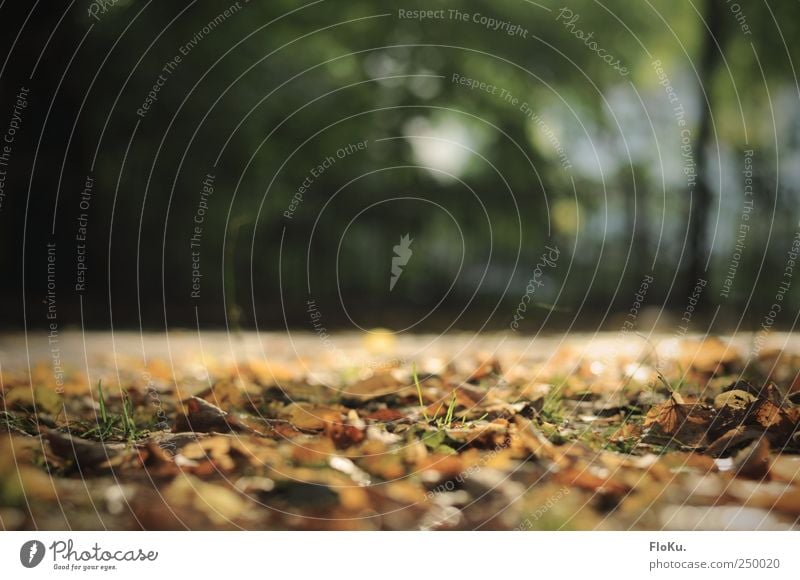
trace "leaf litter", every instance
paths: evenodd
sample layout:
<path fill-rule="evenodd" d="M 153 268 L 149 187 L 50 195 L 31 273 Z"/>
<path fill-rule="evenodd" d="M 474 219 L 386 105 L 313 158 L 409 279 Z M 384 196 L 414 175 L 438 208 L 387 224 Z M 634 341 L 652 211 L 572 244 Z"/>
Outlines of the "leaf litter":
<path fill-rule="evenodd" d="M 545 358 L 530 359 L 464 350 L 449 363 L 440 357 L 392 358 L 378 368 L 325 363 L 319 368 L 279 361 L 204 361 L 205 381 L 197 381 L 195 364 L 172 366 L 151 361 L 146 370 L 151 380 L 143 384 L 140 367 L 113 367 L 103 360 L 93 362 L 92 375 L 104 378 L 91 386 L 75 371 L 63 393 L 56 392 L 40 369 L 30 375 L 3 368 L 0 420 L 0 522 L 5 529 L 331 529 L 354 530 L 465 529 L 796 529 L 800 515 L 800 386 L 796 354 L 769 351 L 747 365 L 740 349 L 716 339 L 682 341 L 667 362 L 620 353 L 595 355 L 568 344 Z"/>

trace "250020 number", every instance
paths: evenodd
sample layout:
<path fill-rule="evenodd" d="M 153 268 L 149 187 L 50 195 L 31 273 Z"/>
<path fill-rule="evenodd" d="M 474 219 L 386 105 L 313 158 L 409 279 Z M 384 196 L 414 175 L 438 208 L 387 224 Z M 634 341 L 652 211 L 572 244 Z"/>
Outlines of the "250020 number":
<path fill-rule="evenodd" d="M 747 558 L 743 559 L 741 558 L 736 560 L 736 569 L 769 569 L 773 568 L 775 569 L 780 568 L 780 560 L 776 558 L 772 559 L 758 558 Z"/>

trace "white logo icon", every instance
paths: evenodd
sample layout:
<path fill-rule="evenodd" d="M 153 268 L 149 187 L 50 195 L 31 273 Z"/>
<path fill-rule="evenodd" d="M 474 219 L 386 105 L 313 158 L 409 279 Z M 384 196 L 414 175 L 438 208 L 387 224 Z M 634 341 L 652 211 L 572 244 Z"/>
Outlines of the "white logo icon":
<path fill-rule="evenodd" d="M 45 555 L 45 547 L 42 542 L 35 540 L 30 540 L 23 544 L 20 550 L 20 561 L 23 566 L 27 568 L 33 568 L 40 564 Z"/>
<path fill-rule="evenodd" d="M 395 256 L 392 257 L 392 261 L 391 274 L 389 286 L 391 292 L 399 279 L 403 272 L 403 267 L 407 265 L 413 253 L 410 246 L 413 241 L 408 233 L 400 238 L 400 243 L 394 246 L 393 249 Z"/>

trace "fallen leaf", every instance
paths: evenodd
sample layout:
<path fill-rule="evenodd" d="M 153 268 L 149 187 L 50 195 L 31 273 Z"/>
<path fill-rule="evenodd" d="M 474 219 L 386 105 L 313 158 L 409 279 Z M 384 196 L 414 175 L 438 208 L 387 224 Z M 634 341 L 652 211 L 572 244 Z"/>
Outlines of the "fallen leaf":
<path fill-rule="evenodd" d="M 735 450 L 760 437 L 763 433 L 757 429 L 743 425 L 731 429 L 712 442 L 705 450 L 706 453 L 714 457 L 721 457 Z"/>
<path fill-rule="evenodd" d="M 723 392 L 714 399 L 714 404 L 715 408 L 719 409 L 723 407 L 728 407 L 738 410 L 747 408 L 751 403 L 757 399 L 756 396 L 744 390 L 735 389 L 729 391 Z"/>
<path fill-rule="evenodd" d="M 662 404 L 654 406 L 647 414 L 643 426 L 648 430 L 645 439 L 661 439 L 668 438 L 690 447 L 700 447 L 706 443 L 709 428 L 714 418 L 714 410 L 699 403 L 684 403 L 682 398 L 678 393 L 673 393 L 668 401 Z"/>
<path fill-rule="evenodd" d="M 221 408 L 222 406 L 235 407 L 241 407 L 245 402 L 248 396 L 247 391 L 238 387 L 234 381 L 228 380 L 223 381 L 219 381 L 209 388 L 197 394 L 196 396 L 203 399 L 212 404 Z"/>
<path fill-rule="evenodd" d="M 30 388 L 19 387 L 11 390 L 5 398 L 5 407 L 26 410 L 32 410 L 35 408 L 38 413 L 56 414 L 63 410 L 63 401 L 61 396 L 52 389 L 43 385 L 40 385 Z"/>
<path fill-rule="evenodd" d="M 363 419 L 380 422 L 391 422 L 398 421 L 405 418 L 404 414 L 395 409 L 386 408 L 382 408 L 367 414 L 363 416 Z"/>
<path fill-rule="evenodd" d="M 343 413 L 339 410 L 329 407 L 318 406 L 305 403 L 292 403 L 285 408 L 281 414 L 284 417 L 297 429 L 309 431 L 322 431 L 329 423 L 342 422 Z"/>
<path fill-rule="evenodd" d="M 193 396 L 183 402 L 184 412 L 178 414 L 173 427 L 173 432 L 193 431 L 201 433 L 220 432 L 253 432 L 252 428 L 246 426 L 234 416 L 201 398 Z"/>
<path fill-rule="evenodd" d="M 612 477 L 601 473 L 582 463 L 557 471 L 554 477 L 555 481 L 566 486 L 574 486 L 595 493 L 617 495 L 624 495 L 631 489 L 622 483 L 617 481 Z"/>
<path fill-rule="evenodd" d="M 335 422 L 329 422 L 325 424 L 325 433 L 331 438 L 338 449 L 345 449 L 357 444 L 364 440 L 365 436 L 365 430 L 353 425 L 348 425 L 337 421 Z"/>
<path fill-rule="evenodd" d="M 770 446 L 768 441 L 764 436 L 755 441 L 749 446 L 737 454 L 734 460 L 734 470 L 737 475 L 752 479 L 763 480 L 767 478 L 770 468 Z"/>
<path fill-rule="evenodd" d="M 748 419 L 757 425 L 765 429 L 780 433 L 785 433 L 787 440 L 793 431 L 794 424 L 789 418 L 781 407 L 770 400 L 766 399 L 760 399 L 752 405 L 748 414 Z"/>
<path fill-rule="evenodd" d="M 60 458 L 67 460 L 80 469 L 89 469 L 101 466 L 126 451 L 126 444 L 106 444 L 81 438 L 49 429 L 44 435 L 52 452 Z"/>
<path fill-rule="evenodd" d="M 501 367 L 497 358 L 490 358 L 481 362 L 477 368 L 468 376 L 465 382 L 470 383 L 476 383 L 483 379 L 487 378 L 494 374 L 501 375 Z"/>
<path fill-rule="evenodd" d="M 405 385 L 397 380 L 391 372 L 379 372 L 366 379 L 357 382 L 344 389 L 341 393 L 342 399 L 348 401 L 358 403 L 363 403 L 367 401 L 392 395 L 397 396 L 406 396 L 415 395 L 415 391 L 413 387 Z"/>

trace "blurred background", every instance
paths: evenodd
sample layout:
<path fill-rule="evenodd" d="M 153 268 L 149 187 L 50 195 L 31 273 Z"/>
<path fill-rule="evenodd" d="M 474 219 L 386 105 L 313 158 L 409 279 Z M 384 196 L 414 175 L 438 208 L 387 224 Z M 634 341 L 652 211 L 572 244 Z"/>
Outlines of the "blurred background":
<path fill-rule="evenodd" d="M 440 330 L 508 328 L 515 318 L 519 332 L 619 327 L 629 309 L 665 308 L 664 320 L 679 321 L 691 305 L 691 331 L 760 327 L 791 271 L 800 195 L 800 115 L 796 60 L 800 21 L 797 2 L 733 3 L 724 0 L 624 2 L 433 1 L 423 2 L 155 1 L 0 3 L 2 52 L 0 132 L 13 128 L 0 208 L 0 320 L 4 330 L 80 326 L 99 329 L 250 328 Z M 793 327 L 800 301 L 797 287 L 785 289 L 774 327 Z"/>

